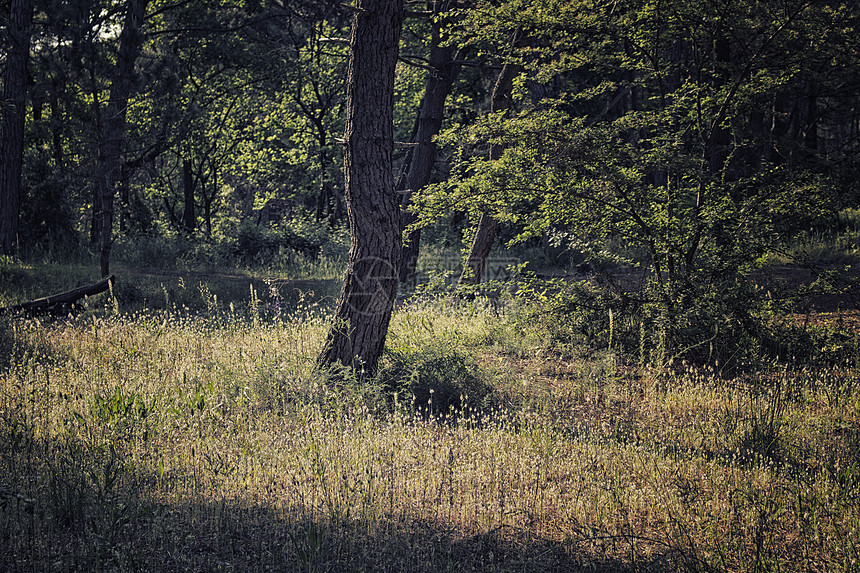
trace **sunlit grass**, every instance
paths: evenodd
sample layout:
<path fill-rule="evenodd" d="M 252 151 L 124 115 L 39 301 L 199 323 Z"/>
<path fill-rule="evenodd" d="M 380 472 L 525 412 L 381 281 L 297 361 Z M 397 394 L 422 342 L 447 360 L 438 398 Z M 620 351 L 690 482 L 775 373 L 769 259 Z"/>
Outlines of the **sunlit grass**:
<path fill-rule="evenodd" d="M 124 314 L 107 302 L 105 311 L 67 320 L 7 318 L 2 343 L 8 357 L 0 388 L 0 570 L 258 570 L 541 571 L 548 570 L 857 571 L 860 561 L 860 384 L 852 363 L 800 368 L 774 364 L 728 380 L 708 369 L 636 370 L 610 352 L 561 357 L 539 352 L 540 335 L 506 323 L 504 311 L 479 302 L 468 305 L 415 300 L 396 313 L 380 381 L 359 384 L 346 375 L 330 378 L 314 370 L 314 361 L 326 331 L 325 319 L 310 300 L 276 313 L 249 294 L 244 304 L 212 300 L 195 313 L 181 308 Z M 443 389 L 453 397 L 439 408 Z"/>

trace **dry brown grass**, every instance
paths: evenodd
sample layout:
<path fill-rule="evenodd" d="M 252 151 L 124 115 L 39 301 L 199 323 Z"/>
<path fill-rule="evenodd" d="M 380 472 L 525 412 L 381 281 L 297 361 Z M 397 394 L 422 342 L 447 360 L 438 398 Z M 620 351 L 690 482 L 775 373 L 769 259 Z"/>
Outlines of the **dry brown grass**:
<path fill-rule="evenodd" d="M 14 320 L 7 325 L 10 359 L 0 386 L 0 569 L 11 571 L 357 571 L 857 571 L 860 566 L 860 386 L 857 372 L 848 366 L 796 369 L 775 366 L 729 381 L 708 370 L 632 371 L 610 353 L 563 360 L 522 349 L 539 349 L 539 335 L 513 332 L 489 309 L 455 310 L 416 304 L 400 311 L 394 321 L 387 367 L 404 376 L 398 357 L 407 356 L 417 381 L 426 357 L 474 355 L 477 362 L 450 362 L 492 388 L 480 403 L 461 401 L 458 410 L 429 416 L 402 394 L 396 404 L 380 385 L 333 382 L 312 369 L 326 326 L 321 320 L 297 316 L 282 322 L 160 314 L 53 321 Z"/>

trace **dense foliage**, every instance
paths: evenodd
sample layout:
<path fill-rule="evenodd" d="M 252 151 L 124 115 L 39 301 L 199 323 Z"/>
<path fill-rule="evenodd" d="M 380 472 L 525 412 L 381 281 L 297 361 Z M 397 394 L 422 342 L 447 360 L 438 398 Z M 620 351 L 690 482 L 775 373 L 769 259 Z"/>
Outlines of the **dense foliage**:
<path fill-rule="evenodd" d="M 435 225 L 424 237 L 456 249 L 469 239 L 468 223 L 488 215 L 500 223 L 503 240 L 543 246 L 542 261 L 561 251 L 605 277 L 612 311 L 630 316 L 631 340 L 644 328 L 655 344 L 684 348 L 718 335 L 728 340 L 761 336 L 759 314 L 766 302 L 749 278 L 776 254 L 836 226 L 841 209 L 857 207 L 859 68 L 856 26 L 860 13 L 853 3 L 786 0 L 765 3 L 742 0 L 600 2 L 557 0 L 408 2 L 395 87 L 395 139 L 408 143 L 422 127 L 420 111 L 438 70 L 426 65 L 435 50 L 457 61 L 451 74 L 432 187 L 405 190 L 422 226 Z M 349 9 L 338 2 L 38 0 L 32 11 L 20 209 L 4 201 L 0 210 L 20 217 L 14 252 L 32 260 L 94 252 L 134 264 L 247 265 L 280 268 L 288 261 L 343 255 L 346 208 L 341 170 Z M 3 46 L 11 46 L 16 11 L 25 10 L 26 2 L 4 3 Z M 405 180 L 414 151 L 397 147 L 394 174 Z M 510 87 L 498 91 L 499 69 L 511 72 Z M 146 10 L 140 23 L 127 19 L 134 9 Z"/>
<path fill-rule="evenodd" d="M 760 309 L 750 276 L 767 254 L 781 249 L 811 229 L 832 225 L 840 209 L 857 201 L 857 186 L 849 179 L 857 169 L 857 139 L 851 134 L 858 86 L 856 41 L 852 29 L 859 13 L 848 6 L 802 2 L 666 2 L 606 3 L 515 0 L 465 11 L 455 28 L 459 42 L 471 42 L 500 62 L 516 64 L 521 71 L 512 86 L 513 110 L 489 114 L 451 130 L 444 140 L 458 148 L 451 178 L 425 191 L 420 201 L 428 221 L 455 205 L 490 215 L 519 229 L 514 242 L 541 236 L 585 255 L 595 266 L 614 269 L 615 289 L 625 314 L 633 313 L 668 346 L 685 347 L 715 336 L 734 339 L 760 334 L 754 315 Z M 483 150 L 494 146 L 505 150 L 498 158 Z"/>

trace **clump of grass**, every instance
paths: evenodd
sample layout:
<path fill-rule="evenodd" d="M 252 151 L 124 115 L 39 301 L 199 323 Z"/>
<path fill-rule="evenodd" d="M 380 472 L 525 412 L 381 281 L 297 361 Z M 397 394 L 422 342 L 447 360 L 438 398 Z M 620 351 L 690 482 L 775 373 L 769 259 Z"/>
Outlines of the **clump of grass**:
<path fill-rule="evenodd" d="M 491 309 L 478 299 L 464 304 L 444 299 L 426 299 L 418 298 L 405 305 L 394 319 L 379 380 L 398 400 L 427 415 L 444 415 L 470 409 L 476 414 L 491 408 L 497 396 L 489 379 L 497 374 L 479 364 L 470 352 L 487 341 L 488 315 Z"/>

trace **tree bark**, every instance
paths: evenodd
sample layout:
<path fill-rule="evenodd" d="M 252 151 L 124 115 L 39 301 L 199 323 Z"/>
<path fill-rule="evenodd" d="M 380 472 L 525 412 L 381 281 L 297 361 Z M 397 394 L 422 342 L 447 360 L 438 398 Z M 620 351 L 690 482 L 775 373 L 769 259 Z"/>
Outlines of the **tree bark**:
<path fill-rule="evenodd" d="M 412 193 L 429 184 L 436 155 L 436 146 L 432 139 L 441 130 L 445 102 L 460 68 L 459 57 L 452 58 L 453 50 L 452 46 L 440 46 L 440 23 L 434 22 L 431 29 L 432 41 L 429 57 L 430 72 L 428 76 L 417 122 L 417 129 L 412 141 L 418 145 L 413 150 L 406 177 L 400 190 L 406 192 L 402 201 L 402 225 L 404 230 L 418 219 L 410 209 Z M 414 279 L 420 244 L 420 229 L 414 229 L 408 235 L 402 249 L 399 277 L 400 282 L 406 282 Z"/>
<path fill-rule="evenodd" d="M 459 278 L 455 291 L 466 285 L 477 285 L 481 283 L 487 260 L 498 231 L 498 223 L 489 213 L 482 213 L 473 241 L 462 272 Z M 508 63 L 503 66 L 494 86 L 491 98 L 491 113 L 509 109 L 513 79 L 519 71 L 519 66 Z M 499 145 L 490 145 L 489 158 L 494 161 L 501 157 L 503 150 Z"/>
<path fill-rule="evenodd" d="M 347 214 L 351 235 L 349 259 L 343 288 L 339 297 L 333 324 L 318 361 L 320 367 L 329 368 L 338 364 L 351 368 L 359 376 L 375 374 L 385 343 L 396 293 L 401 244 L 400 212 L 392 174 L 394 77 L 403 12 L 403 0 L 359 0 L 354 8 L 347 75 L 347 109 L 344 165 Z"/>
<path fill-rule="evenodd" d="M 93 232 L 100 255 L 100 266 L 102 275 L 106 277 L 109 273 L 110 252 L 113 240 L 112 230 L 116 189 L 121 176 L 121 163 L 125 137 L 128 100 L 132 94 L 134 81 L 134 67 L 143 42 L 143 36 L 140 30 L 149 0 L 128 0 L 125 20 L 119 40 L 119 49 L 106 110 L 99 127 L 98 163 L 94 199 Z"/>
<path fill-rule="evenodd" d="M 498 232 L 498 222 L 493 216 L 487 213 L 482 213 L 462 272 L 458 281 L 457 290 L 466 285 L 477 285 L 481 283 L 486 267 L 486 263 Z"/>
<path fill-rule="evenodd" d="M 0 250 L 5 254 L 12 254 L 17 243 L 20 202 L 24 128 L 27 87 L 27 68 L 33 11 L 33 0 L 12 0 L 10 10 L 10 16 L 7 30 L 9 36 L 10 44 L 3 81 L 3 101 L 7 107 L 3 110 L 2 131 L 0 135 L 0 203 Z"/>
<path fill-rule="evenodd" d="M 182 219 L 182 225 L 183 231 L 189 234 L 194 233 L 196 226 L 195 199 L 195 181 L 191 161 L 184 157 L 182 161 L 183 171 L 183 193 L 184 203 Z"/>

